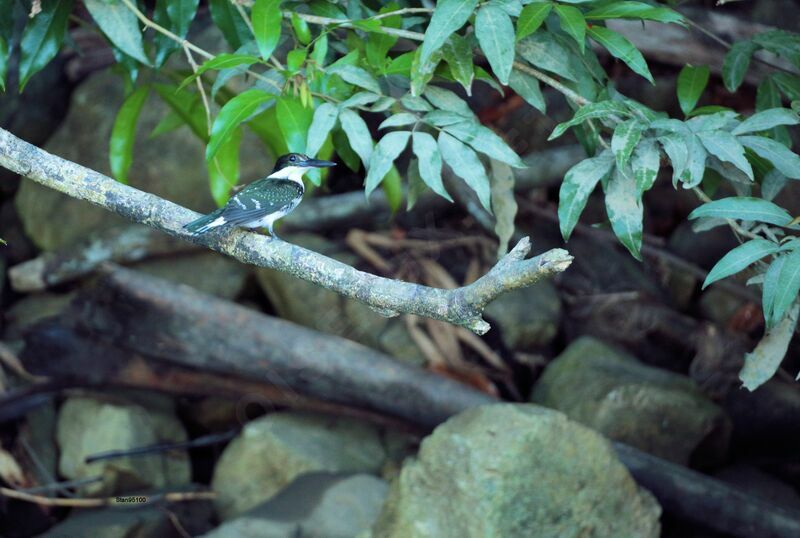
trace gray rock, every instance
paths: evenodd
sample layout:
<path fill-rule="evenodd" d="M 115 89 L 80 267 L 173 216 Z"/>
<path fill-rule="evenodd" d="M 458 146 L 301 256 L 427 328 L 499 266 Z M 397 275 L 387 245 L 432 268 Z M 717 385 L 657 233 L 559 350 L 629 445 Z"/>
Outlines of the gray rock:
<path fill-rule="evenodd" d="M 57 481 L 58 453 L 56 443 L 56 424 L 57 416 L 54 402 L 50 401 L 25 414 L 25 422 L 19 433 L 19 439 L 32 449 L 30 453 L 35 454 L 36 461 L 29 461 L 25 468 L 30 469 L 40 485 Z M 27 450 L 25 454 L 27 460 L 31 459 Z"/>
<path fill-rule="evenodd" d="M 250 272 L 250 267 L 236 261 L 229 257 L 213 252 L 200 252 L 165 258 L 157 258 L 141 262 L 135 265 L 136 269 L 157 277 L 179 283 L 188 285 L 201 291 L 227 299 L 233 299 L 237 297 L 244 286 L 246 278 Z"/>
<path fill-rule="evenodd" d="M 338 294 L 282 272 L 261 268 L 256 271 L 258 282 L 280 317 L 322 332 L 343 337 L 380 350 L 400 360 L 417 364 L 423 364 L 427 361 L 409 335 L 402 319 L 398 318 L 387 319 L 361 302 L 345 298 Z M 351 266 L 357 262 L 357 258 L 326 239 L 312 234 L 294 234 L 286 237 L 288 241 L 334 258 Z"/>
<path fill-rule="evenodd" d="M 211 487 L 219 494 L 216 500 L 218 511 L 224 520 L 237 516 L 270 498 L 301 474 L 314 471 L 378 473 L 386 457 L 377 429 L 368 424 L 349 419 L 331 417 L 306 413 L 281 412 L 267 415 L 248 424 L 239 436 L 226 447 L 215 468 Z"/>
<path fill-rule="evenodd" d="M 660 508 L 650 493 L 639 489 L 606 440 L 594 431 L 569 420 L 563 414 L 533 405 L 515 404 L 494 404 L 468 410 L 445 422 L 423 441 L 418 457 L 406 460 L 399 478 L 393 481 L 383 510 L 371 533 L 374 538 L 473 537 L 514 538 L 532 536 L 545 538 L 578 537 L 658 537 Z"/>
<path fill-rule="evenodd" d="M 692 380 L 687 377 L 641 364 L 637 359 L 608 346 L 595 338 L 583 337 L 575 341 L 558 357 L 548 365 L 533 390 L 532 401 L 564 412 L 571 418 L 595 429 L 609 437 L 678 463 L 686 464 L 693 451 L 705 441 L 713 453 L 706 457 L 718 459 L 724 456 L 730 432 L 729 421 L 722 410 L 701 393 Z"/>
<path fill-rule="evenodd" d="M 389 486 L 382 480 L 372 475 L 360 474 L 350 476 L 319 472 L 301 475 L 270 500 L 227 522 L 203 536 L 211 538 L 352 538 L 361 532 L 369 529 L 379 514 Z"/>
<path fill-rule="evenodd" d="M 156 94 L 151 94 L 139 118 L 130 182 L 132 186 L 198 211 L 208 211 L 215 207 L 209 192 L 203 144 L 188 128 L 184 127 L 155 139 L 148 139 L 149 134 L 169 109 Z M 108 142 L 117 111 L 123 100 L 123 80 L 106 71 L 93 74 L 75 89 L 66 119 L 44 147 L 48 151 L 110 176 Z M 22 181 L 16 197 L 16 206 L 27 234 L 40 249 L 49 250 L 73 244 L 94 231 L 121 224 L 123 220 L 112 213 L 38 185 L 31 181 Z M 249 182 L 264 175 L 271 165 L 262 145 L 247 131 L 241 146 L 241 177 L 243 182 Z"/>
<path fill-rule="evenodd" d="M 187 436 L 183 426 L 171 412 L 156 408 L 148 408 L 136 403 L 121 399 L 113 401 L 82 397 L 70 397 L 62 406 L 59 413 L 57 428 L 57 438 L 60 449 L 59 471 L 66 479 L 77 479 L 101 476 L 103 481 L 88 484 L 81 489 L 82 495 L 109 495 L 144 488 L 158 488 L 189 483 L 191 475 L 189 459 L 185 451 L 167 455 L 152 455 L 133 458 L 118 458 L 85 464 L 86 456 L 106 451 L 128 449 L 164 442 L 186 441 Z"/>
<path fill-rule="evenodd" d="M 179 532 L 170 517 L 170 513 L 176 518 L 185 532 L 192 536 L 197 536 L 212 528 L 213 504 L 208 501 L 195 500 L 190 502 L 171 503 L 166 511 L 162 505 L 134 506 L 126 506 L 124 510 L 119 508 L 85 509 L 74 510 L 66 519 L 43 534 L 39 538 L 93 537 L 91 538 L 179 538 L 186 535 Z M 154 492 L 136 492 L 147 497 L 164 492 L 159 490 Z M 193 491 L 195 487 L 189 487 L 186 491 Z"/>
<path fill-rule="evenodd" d="M 558 332 L 562 311 L 560 297 L 551 281 L 542 281 L 532 286 L 504 294 L 486 307 L 485 314 L 497 323 L 505 345 L 513 350 L 529 350 L 549 344 Z"/>
<path fill-rule="evenodd" d="M 79 510 L 72 513 L 69 517 L 40 536 L 42 538 L 85 537 L 90 536 L 94 538 L 154 538 L 175 536 L 174 528 L 163 509 L 155 506 L 150 506 L 123 510 L 115 509 L 89 510 Z"/>
<path fill-rule="evenodd" d="M 675 229 L 668 241 L 668 248 L 682 258 L 694 264 L 709 270 L 729 251 L 738 245 L 735 236 L 727 226 L 719 226 L 706 231 L 697 233 L 693 231 L 691 222 L 685 221 Z"/>
<path fill-rule="evenodd" d="M 26 330 L 36 323 L 50 317 L 57 316 L 66 308 L 74 297 L 75 293 L 59 294 L 46 292 L 26 296 L 14 303 L 5 313 L 5 326 L 3 334 L 3 338 L 7 340 L 15 340 L 23 337 Z"/>

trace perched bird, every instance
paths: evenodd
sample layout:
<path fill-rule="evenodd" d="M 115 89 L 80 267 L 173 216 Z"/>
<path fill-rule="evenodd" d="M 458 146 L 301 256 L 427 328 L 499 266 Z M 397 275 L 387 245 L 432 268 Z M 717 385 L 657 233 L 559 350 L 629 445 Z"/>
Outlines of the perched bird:
<path fill-rule="evenodd" d="M 279 158 L 272 173 L 268 176 L 253 182 L 231 198 L 225 206 L 184 226 L 194 236 L 222 226 L 236 226 L 246 228 L 267 228 L 271 236 L 275 237 L 273 227 L 275 222 L 289 213 L 300 203 L 304 192 L 303 176 L 309 169 L 335 166 L 334 162 L 309 158 L 304 154 L 292 153 Z"/>

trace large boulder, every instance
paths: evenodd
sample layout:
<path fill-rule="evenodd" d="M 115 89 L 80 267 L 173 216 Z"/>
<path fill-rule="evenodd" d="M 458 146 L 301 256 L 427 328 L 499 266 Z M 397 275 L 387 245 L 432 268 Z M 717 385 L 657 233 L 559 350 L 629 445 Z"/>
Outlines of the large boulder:
<path fill-rule="evenodd" d="M 218 495 L 216 502 L 221 517 L 226 520 L 238 515 L 269 499 L 298 476 L 313 471 L 377 473 L 387 457 L 377 429 L 361 421 L 297 412 L 281 412 L 267 415 L 246 425 L 241 434 L 226 447 L 215 468 L 211 486 Z"/>
<path fill-rule="evenodd" d="M 399 476 L 393 482 L 384 508 L 372 531 L 374 538 L 414 538 L 456 536 L 460 538 L 577 537 L 610 537 L 633 536 L 644 538 L 659 536 L 660 507 L 651 495 L 638 487 L 605 439 L 595 432 L 568 419 L 563 414 L 533 405 L 517 404 L 493 404 L 468 410 L 445 422 L 423 441 L 417 459 L 407 459 Z"/>
<path fill-rule="evenodd" d="M 268 501 L 225 523 L 205 535 L 204 538 L 352 538 L 361 532 L 369 529 L 379 514 L 388 489 L 386 482 L 374 476 L 366 474 L 346 475 L 316 472 L 302 475 Z"/>
<path fill-rule="evenodd" d="M 520 350 L 536 349 L 549 344 L 558 332 L 562 310 L 560 298 L 552 282 L 542 281 L 532 286 L 504 294 L 488 305 L 485 310 L 486 317 L 495 322 L 500 331 L 504 343 L 509 349 Z"/>
<path fill-rule="evenodd" d="M 590 337 L 582 337 L 575 341 L 559 356 L 548 365 L 534 388 L 531 398 L 533 402 L 562 411 L 571 418 L 595 429 L 609 437 L 678 463 L 686 464 L 695 449 L 702 444 L 708 452 L 704 457 L 719 461 L 724 455 L 730 431 L 729 421 L 722 409 L 708 399 L 688 377 L 644 365 L 635 358 Z"/>
<path fill-rule="evenodd" d="M 153 91 L 142 111 L 138 123 L 133 162 L 129 176 L 131 186 L 198 211 L 207 211 L 215 208 L 209 191 L 203 144 L 186 126 L 154 139 L 148 138 L 153 129 L 170 110 Z M 92 75 L 74 90 L 67 117 L 45 146 L 47 151 L 108 175 L 110 171 L 108 148 L 111 131 L 118 109 L 124 100 L 124 84 L 122 78 L 105 70 Z M 16 206 L 27 234 L 40 249 L 49 250 L 73 244 L 93 232 L 124 223 L 123 218 L 30 181 L 22 181 L 16 197 Z M 254 135 L 246 132 L 241 145 L 241 176 L 244 183 L 265 175 L 270 168 L 270 160 Z"/>
<path fill-rule="evenodd" d="M 203 251 L 176 256 L 155 258 L 137 263 L 134 267 L 138 270 L 154 276 L 193 287 L 205 293 L 228 299 L 235 299 L 243 289 L 247 277 L 250 273 L 250 267 L 231 258 L 215 252 Z"/>
<path fill-rule="evenodd" d="M 57 439 L 60 450 L 59 470 L 61 475 L 70 480 L 100 476 L 103 480 L 82 486 L 81 491 L 83 495 L 110 495 L 145 488 L 160 488 L 189 484 L 191 476 L 190 462 L 186 452 L 109 459 L 90 463 L 84 462 L 87 456 L 107 451 L 131 449 L 159 443 L 184 441 L 188 438 L 182 425 L 166 405 L 144 406 L 127 399 L 117 398 L 106 400 L 80 396 L 67 399 L 60 409 L 57 426 Z"/>

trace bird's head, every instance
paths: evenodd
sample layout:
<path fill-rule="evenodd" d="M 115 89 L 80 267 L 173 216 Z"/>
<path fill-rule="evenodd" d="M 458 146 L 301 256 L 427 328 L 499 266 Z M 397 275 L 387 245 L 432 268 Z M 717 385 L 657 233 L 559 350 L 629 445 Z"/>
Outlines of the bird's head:
<path fill-rule="evenodd" d="M 324 160 L 310 158 L 306 155 L 298 153 L 291 153 L 282 156 L 277 160 L 273 171 L 269 177 L 291 179 L 295 181 L 301 181 L 304 174 L 312 168 L 318 168 L 331 167 L 337 164 L 333 162 Z"/>

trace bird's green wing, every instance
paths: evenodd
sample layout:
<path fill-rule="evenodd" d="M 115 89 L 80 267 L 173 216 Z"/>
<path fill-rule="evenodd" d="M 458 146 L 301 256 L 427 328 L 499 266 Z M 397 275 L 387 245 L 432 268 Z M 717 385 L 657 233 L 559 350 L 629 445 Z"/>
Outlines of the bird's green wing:
<path fill-rule="evenodd" d="M 303 186 L 289 180 L 264 178 L 253 182 L 229 200 L 222 214 L 227 224 L 238 225 L 258 220 L 266 216 L 289 208 L 303 193 Z"/>

